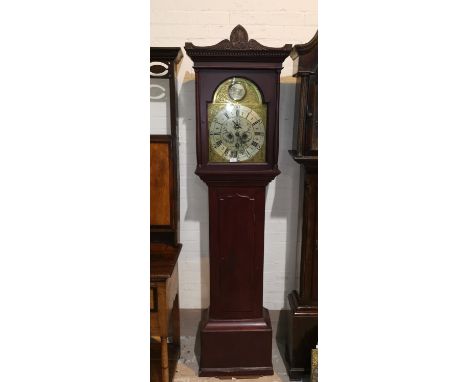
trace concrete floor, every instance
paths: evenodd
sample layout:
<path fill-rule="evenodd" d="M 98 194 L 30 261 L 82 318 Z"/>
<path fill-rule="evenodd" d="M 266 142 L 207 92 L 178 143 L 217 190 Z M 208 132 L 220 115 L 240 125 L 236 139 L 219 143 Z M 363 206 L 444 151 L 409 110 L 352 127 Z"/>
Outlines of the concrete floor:
<path fill-rule="evenodd" d="M 216 378 L 198 377 L 198 364 L 195 352 L 197 328 L 201 319 L 201 310 L 181 310 L 181 355 L 177 365 L 174 377 L 173 382 L 181 382 L 206 381 L 215 382 L 220 380 Z M 242 378 L 243 382 L 251 381 L 262 382 L 289 382 L 283 358 L 284 352 L 284 346 L 286 315 L 286 311 L 270 311 L 270 315 L 273 331 L 273 337 L 272 360 L 274 371 L 274 375 L 261 377 L 250 379 L 246 378 Z M 310 376 L 306 376 L 302 382 L 310 382 Z"/>

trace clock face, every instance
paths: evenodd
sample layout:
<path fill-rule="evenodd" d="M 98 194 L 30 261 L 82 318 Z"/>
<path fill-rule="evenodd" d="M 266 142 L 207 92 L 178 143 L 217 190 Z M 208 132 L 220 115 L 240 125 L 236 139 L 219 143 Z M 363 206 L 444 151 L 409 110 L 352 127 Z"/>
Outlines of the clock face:
<path fill-rule="evenodd" d="M 210 144 L 213 151 L 221 157 L 230 162 L 242 162 L 252 159 L 260 150 L 264 146 L 265 132 L 265 127 L 261 118 L 256 112 L 247 106 L 239 105 L 232 106 L 229 104 L 218 112 L 209 126 Z"/>
<path fill-rule="evenodd" d="M 267 105 L 263 104 L 261 94 L 255 84 L 245 78 L 230 78 L 219 85 L 215 93 L 213 101 L 208 107 L 209 158 L 210 162 L 265 162 L 266 130 Z"/>

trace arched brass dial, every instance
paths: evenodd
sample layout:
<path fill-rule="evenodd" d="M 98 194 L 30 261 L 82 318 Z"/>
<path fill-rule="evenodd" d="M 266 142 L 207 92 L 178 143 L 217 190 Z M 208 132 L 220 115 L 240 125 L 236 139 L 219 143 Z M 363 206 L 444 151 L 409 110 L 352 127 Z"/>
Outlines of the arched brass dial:
<path fill-rule="evenodd" d="M 220 84 L 215 92 L 213 103 L 209 104 L 208 109 L 209 151 L 209 158 L 211 162 L 265 162 L 266 126 L 266 106 L 262 101 L 262 96 L 256 85 L 246 79 L 233 77 Z"/>

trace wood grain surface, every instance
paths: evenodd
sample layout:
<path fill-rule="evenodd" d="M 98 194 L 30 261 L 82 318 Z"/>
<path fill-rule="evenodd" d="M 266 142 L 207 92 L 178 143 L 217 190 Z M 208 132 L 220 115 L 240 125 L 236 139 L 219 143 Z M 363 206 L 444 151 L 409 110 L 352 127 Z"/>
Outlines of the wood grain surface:
<path fill-rule="evenodd" d="M 170 158 L 170 149 L 169 142 L 152 142 L 150 146 L 150 201 L 150 222 L 154 225 L 170 225 L 171 221 L 171 199 L 170 195 L 171 185 Z"/>

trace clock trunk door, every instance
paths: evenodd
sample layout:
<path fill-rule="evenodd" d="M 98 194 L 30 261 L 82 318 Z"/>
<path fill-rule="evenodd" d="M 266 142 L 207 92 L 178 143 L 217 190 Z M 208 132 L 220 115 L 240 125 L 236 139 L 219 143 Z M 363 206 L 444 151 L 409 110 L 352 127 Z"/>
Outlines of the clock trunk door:
<path fill-rule="evenodd" d="M 263 188 L 223 187 L 211 186 L 210 191 L 210 236 L 212 241 L 210 246 L 211 285 L 211 304 L 210 309 L 212 318 L 227 319 L 233 319 L 241 317 L 257 318 L 262 316 L 262 283 L 260 279 L 262 275 L 262 268 L 263 240 L 262 234 L 264 226 L 264 200 L 265 194 Z"/>

